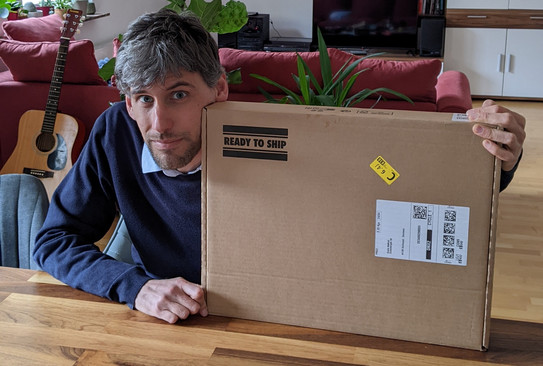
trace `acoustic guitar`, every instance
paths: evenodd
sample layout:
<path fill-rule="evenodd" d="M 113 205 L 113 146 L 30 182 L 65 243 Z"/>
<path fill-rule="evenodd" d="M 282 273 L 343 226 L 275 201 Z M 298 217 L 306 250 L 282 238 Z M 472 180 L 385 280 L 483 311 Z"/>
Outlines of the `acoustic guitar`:
<path fill-rule="evenodd" d="M 58 113 L 58 104 L 70 39 L 75 33 L 81 21 L 82 10 L 69 9 L 66 14 L 66 19 L 63 24 L 59 48 L 57 54 L 45 110 L 29 110 L 20 117 L 17 143 L 15 149 L 0 172 L 0 174 L 21 173 L 31 174 L 41 179 L 50 199 L 54 191 L 72 166 L 71 153 L 79 130 L 77 120 L 67 114 Z"/>

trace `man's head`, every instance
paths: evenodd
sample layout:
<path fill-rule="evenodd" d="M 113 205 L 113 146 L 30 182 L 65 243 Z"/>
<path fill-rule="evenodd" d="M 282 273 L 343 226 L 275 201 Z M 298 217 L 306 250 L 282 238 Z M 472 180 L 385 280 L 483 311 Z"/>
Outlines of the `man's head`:
<path fill-rule="evenodd" d="M 117 86 L 126 96 L 126 103 L 129 114 L 136 121 L 144 139 L 149 148 L 154 159 L 162 169 L 176 169 L 184 172 L 192 170 L 200 164 L 201 156 L 201 112 L 204 107 L 214 102 L 227 100 L 228 88 L 224 73 L 219 61 L 217 45 L 195 16 L 184 14 L 179 15 L 171 11 L 161 11 L 156 13 L 143 15 L 130 25 L 118 53 L 115 70 Z"/>
<path fill-rule="evenodd" d="M 199 73 L 210 87 L 214 87 L 223 72 L 219 59 L 217 45 L 209 33 L 203 27 L 197 17 L 189 13 L 178 14 L 169 10 L 162 10 L 155 13 L 144 14 L 130 25 L 127 32 L 123 36 L 123 40 L 116 59 L 115 74 L 117 88 L 124 94 L 129 95 L 131 88 L 139 89 L 157 83 L 162 83 L 166 77 L 172 74 L 179 76 L 180 70 Z"/>

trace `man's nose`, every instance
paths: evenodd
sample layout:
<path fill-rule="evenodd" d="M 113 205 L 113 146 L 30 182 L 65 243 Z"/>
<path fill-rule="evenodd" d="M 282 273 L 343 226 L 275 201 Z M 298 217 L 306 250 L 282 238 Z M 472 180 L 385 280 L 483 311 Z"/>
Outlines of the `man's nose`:
<path fill-rule="evenodd" d="M 156 103 L 154 107 L 153 114 L 152 118 L 153 118 L 152 124 L 153 129 L 161 133 L 167 132 L 168 130 L 172 128 L 173 123 L 173 119 L 170 111 L 167 106 L 161 103 Z"/>

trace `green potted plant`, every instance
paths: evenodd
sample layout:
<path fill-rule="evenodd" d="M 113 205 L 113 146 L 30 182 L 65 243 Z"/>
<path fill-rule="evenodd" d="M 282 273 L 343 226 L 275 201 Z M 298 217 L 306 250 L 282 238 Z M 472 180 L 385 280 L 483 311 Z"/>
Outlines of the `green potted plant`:
<path fill-rule="evenodd" d="M 60 16 L 63 17 L 67 10 L 72 8 L 72 4 L 71 0 L 51 0 L 51 3 L 54 8 L 54 12 Z"/>
<path fill-rule="evenodd" d="M 51 1 L 49 0 L 42 0 L 36 8 L 38 9 L 36 10 L 42 10 L 43 14 L 43 16 L 46 16 L 50 14 L 54 11 L 54 7 Z"/>
<path fill-rule="evenodd" d="M 353 62 L 350 58 L 340 69 L 337 73 L 333 74 L 326 44 L 319 29 L 317 31 L 319 56 L 323 85 L 321 86 L 307 64 L 299 54 L 297 56 L 297 65 L 298 75 L 292 75 L 296 82 L 298 88 L 298 92 L 293 91 L 266 77 L 256 74 L 251 74 L 251 76 L 265 82 L 278 88 L 286 94 L 284 98 L 277 99 L 260 87 L 260 91 L 265 95 L 268 102 L 324 106 L 348 107 L 356 105 L 374 93 L 379 95 L 378 102 L 382 97 L 381 93 L 386 93 L 394 95 L 404 100 L 413 104 L 413 101 L 405 95 L 388 88 L 364 89 L 357 92 L 349 96 L 351 90 L 356 80 L 360 74 L 368 69 L 364 69 L 352 74 L 357 65 L 365 59 L 369 57 L 378 56 L 382 54 L 376 54 L 360 58 Z"/>
<path fill-rule="evenodd" d="M 0 0 L 0 18 L 5 18 L 9 20 L 15 20 L 19 18 L 19 13 L 22 8 L 20 1 L 14 1 Z"/>
<path fill-rule="evenodd" d="M 0 0 L 0 18 L 3 19 L 7 19 L 11 10 L 11 2 L 10 2 L 6 0 Z"/>
<path fill-rule="evenodd" d="M 244 26 L 248 20 L 248 16 L 245 4 L 240 1 L 229 0 L 226 4 L 222 4 L 221 0 L 213 0 L 210 2 L 203 0 L 191 0 L 187 7 L 187 0 L 168 0 L 169 4 L 164 7 L 179 12 L 187 10 L 196 14 L 200 19 L 205 28 L 210 32 L 214 32 L 220 34 L 236 32 Z"/>

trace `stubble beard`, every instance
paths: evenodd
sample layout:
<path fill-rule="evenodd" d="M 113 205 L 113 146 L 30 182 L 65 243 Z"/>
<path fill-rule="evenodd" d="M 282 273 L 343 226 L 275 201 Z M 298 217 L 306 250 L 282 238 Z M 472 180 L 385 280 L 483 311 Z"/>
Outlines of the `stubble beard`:
<path fill-rule="evenodd" d="M 164 170 L 178 170 L 190 164 L 194 158 L 199 153 L 201 146 L 201 137 L 196 142 L 189 137 L 185 136 L 184 140 L 188 142 L 188 147 L 180 153 L 173 151 L 157 151 L 152 145 L 148 140 L 147 144 L 154 160 L 159 167 Z"/>

